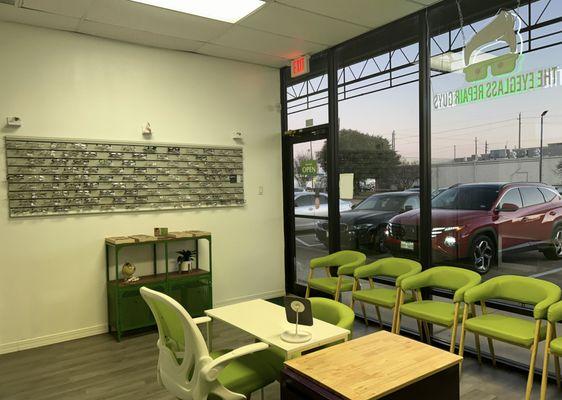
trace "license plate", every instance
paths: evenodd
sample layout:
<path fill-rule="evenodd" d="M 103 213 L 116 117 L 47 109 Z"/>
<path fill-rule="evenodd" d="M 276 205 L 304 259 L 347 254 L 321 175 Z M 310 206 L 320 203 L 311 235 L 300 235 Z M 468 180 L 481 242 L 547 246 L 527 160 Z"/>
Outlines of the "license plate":
<path fill-rule="evenodd" d="M 414 243 L 412 242 L 401 241 L 400 246 L 401 249 L 408 250 L 414 250 Z"/>

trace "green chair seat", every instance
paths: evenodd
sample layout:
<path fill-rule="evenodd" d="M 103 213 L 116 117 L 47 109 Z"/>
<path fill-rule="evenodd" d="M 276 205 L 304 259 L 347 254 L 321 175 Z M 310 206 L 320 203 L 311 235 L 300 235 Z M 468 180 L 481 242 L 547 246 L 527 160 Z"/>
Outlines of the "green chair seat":
<path fill-rule="evenodd" d="M 560 337 L 555 339 L 550 342 L 550 349 L 551 353 L 557 356 L 562 356 L 562 337 Z"/>
<path fill-rule="evenodd" d="M 357 291 L 353 292 L 353 299 L 371 304 L 373 304 L 392 309 L 395 305 L 396 301 L 396 289 L 382 288 L 372 288 L 368 289 L 364 289 Z M 405 298 L 405 303 L 413 301 L 412 295 L 408 293 Z"/>
<path fill-rule="evenodd" d="M 219 373 L 218 380 L 224 387 L 236 393 L 246 394 L 250 394 L 273 382 L 279 378 L 280 371 L 282 364 L 279 360 L 278 355 L 269 350 L 266 350 L 243 356 L 232 361 Z M 210 356 L 214 359 L 229 352 L 231 350 L 220 350 L 222 351 L 211 352 Z M 216 400 L 220 400 L 218 396 L 210 395 L 209 399 Z"/>
<path fill-rule="evenodd" d="M 311 288 L 319 290 L 331 294 L 335 294 L 337 286 L 338 277 L 325 277 L 321 278 L 313 278 L 309 280 L 309 285 Z M 353 278 L 347 277 L 343 277 L 340 287 L 341 292 L 347 291 L 351 291 L 353 287 Z"/>
<path fill-rule="evenodd" d="M 454 320 L 454 315 L 455 305 L 452 303 L 447 303 L 439 301 L 425 300 L 417 301 L 404 304 L 400 308 L 400 312 L 404 315 L 421 320 L 447 327 L 452 327 Z M 462 318 L 462 312 L 459 312 L 458 316 L 459 322 Z"/>
<path fill-rule="evenodd" d="M 522 319 L 499 314 L 486 314 L 468 319 L 467 320 L 464 327 L 469 331 L 481 334 L 488 337 L 513 344 L 528 348 L 532 346 L 534 338 L 535 325 L 535 321 L 527 320 Z M 543 326 L 540 332 L 540 340 L 544 340 L 547 327 Z"/>

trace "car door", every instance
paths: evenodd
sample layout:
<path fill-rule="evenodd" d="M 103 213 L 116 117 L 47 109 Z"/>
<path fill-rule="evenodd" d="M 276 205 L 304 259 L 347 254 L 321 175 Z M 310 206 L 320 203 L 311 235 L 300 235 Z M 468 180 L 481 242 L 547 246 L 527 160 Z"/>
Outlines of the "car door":
<path fill-rule="evenodd" d="M 305 229 L 312 229 L 314 226 L 314 219 L 308 218 L 299 218 L 299 216 L 315 217 L 315 195 L 312 193 L 303 193 L 305 194 L 300 194 L 295 197 L 295 207 L 294 211 L 295 217 L 295 228 L 297 231 Z"/>
<path fill-rule="evenodd" d="M 511 248 L 515 246 L 520 246 L 525 245 L 528 241 L 527 237 L 524 231 L 525 227 L 523 221 L 526 210 L 524 209 L 522 197 L 518 188 L 511 188 L 504 193 L 498 202 L 497 209 L 498 216 L 496 221 L 498 234 L 501 240 L 499 244 L 501 249 Z M 515 211 L 504 211 L 505 205 L 507 204 L 515 205 L 519 208 Z"/>
<path fill-rule="evenodd" d="M 542 241 L 549 237 L 550 232 L 546 235 L 547 228 L 544 222 L 545 216 L 547 212 L 547 206 L 543 195 L 537 187 L 528 186 L 530 187 L 520 187 L 520 190 L 523 201 L 524 211 L 521 222 L 522 231 L 528 244 L 533 244 L 537 242 Z"/>

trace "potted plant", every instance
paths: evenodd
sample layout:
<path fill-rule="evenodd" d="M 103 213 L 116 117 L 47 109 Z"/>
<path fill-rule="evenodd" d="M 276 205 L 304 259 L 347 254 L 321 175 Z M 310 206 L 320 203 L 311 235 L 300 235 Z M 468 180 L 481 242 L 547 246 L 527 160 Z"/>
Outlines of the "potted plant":
<path fill-rule="evenodd" d="M 182 250 L 177 252 L 179 255 L 177 259 L 178 270 L 180 273 L 183 272 L 191 272 L 195 253 L 195 251 L 189 250 Z"/>

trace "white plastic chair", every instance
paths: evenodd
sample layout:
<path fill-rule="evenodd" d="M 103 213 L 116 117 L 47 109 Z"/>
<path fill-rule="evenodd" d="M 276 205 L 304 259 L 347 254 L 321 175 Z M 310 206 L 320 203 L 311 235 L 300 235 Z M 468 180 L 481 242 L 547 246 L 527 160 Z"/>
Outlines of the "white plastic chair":
<path fill-rule="evenodd" d="M 185 309 L 172 298 L 162 293 L 142 287 L 140 293 L 149 306 L 155 318 L 158 327 L 159 337 L 157 344 L 159 351 L 157 371 L 158 382 L 162 385 L 172 394 L 181 400 L 206 400 L 209 395 L 215 395 L 226 400 L 246 399 L 245 395 L 233 392 L 220 383 L 221 372 L 232 362 L 226 379 L 232 386 L 236 386 L 236 380 L 248 382 L 248 373 L 254 380 L 253 385 L 255 390 L 260 389 L 276 380 L 276 369 L 264 359 L 258 355 L 251 356 L 251 354 L 267 349 L 268 345 L 264 343 L 256 343 L 244 346 L 217 357 L 213 359 L 210 355 L 203 337 L 196 324 L 209 322 L 211 318 L 205 317 L 193 319 Z M 249 373 L 248 366 L 256 370 Z"/>

